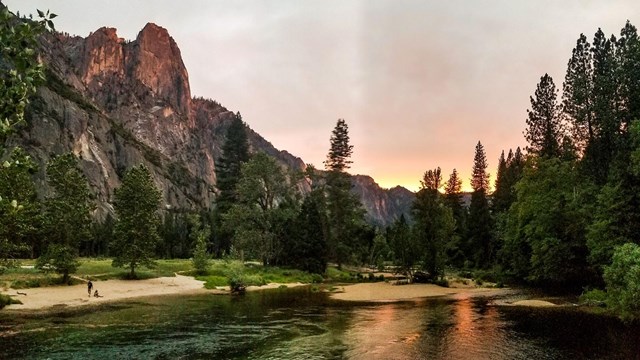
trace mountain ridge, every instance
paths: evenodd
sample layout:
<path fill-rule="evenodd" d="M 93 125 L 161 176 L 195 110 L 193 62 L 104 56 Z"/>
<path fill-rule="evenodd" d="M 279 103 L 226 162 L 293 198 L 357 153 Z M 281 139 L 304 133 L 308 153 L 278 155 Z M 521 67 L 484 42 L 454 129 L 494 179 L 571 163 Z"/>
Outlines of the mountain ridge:
<path fill-rule="evenodd" d="M 40 40 L 43 59 L 47 66 L 47 83 L 40 87 L 27 112 L 28 125 L 8 141 L 13 145 L 24 146 L 40 165 L 36 181 L 42 197 L 49 192 L 44 179 L 44 165 L 53 155 L 71 151 L 80 158 L 80 165 L 96 195 L 98 218 L 112 212 L 113 190 L 118 186 L 125 169 L 143 162 L 149 169 L 162 192 L 165 208 L 198 209 L 209 207 L 215 196 L 215 162 L 220 156 L 226 130 L 235 114 L 215 101 L 191 96 L 188 73 L 177 45 L 166 29 L 149 22 L 132 42 L 118 37 L 116 28 L 101 27 L 85 38 L 58 33 L 45 35 Z M 409 214 L 411 191 L 393 191 L 380 188 L 371 177 L 353 175 L 353 192 L 360 196 L 371 224 L 386 225 L 398 218 L 401 213 Z M 250 151 L 264 151 L 289 168 L 303 171 L 306 167 L 304 161 L 285 150 L 278 149 L 247 125 Z"/>

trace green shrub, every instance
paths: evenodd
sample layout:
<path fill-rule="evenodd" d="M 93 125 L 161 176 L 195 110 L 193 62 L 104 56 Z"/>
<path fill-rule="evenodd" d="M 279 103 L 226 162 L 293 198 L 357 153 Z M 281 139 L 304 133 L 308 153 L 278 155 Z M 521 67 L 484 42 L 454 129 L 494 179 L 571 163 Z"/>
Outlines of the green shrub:
<path fill-rule="evenodd" d="M 604 277 L 607 293 L 607 304 L 613 309 L 618 312 L 624 317 L 636 317 L 640 311 L 640 246 L 633 243 L 627 243 L 623 245 L 616 247 L 613 256 L 611 265 L 605 266 L 604 273 Z"/>
<path fill-rule="evenodd" d="M 602 305 L 606 303 L 607 297 L 607 293 L 600 289 L 589 290 L 584 292 L 580 297 L 580 302 L 587 305 Z"/>
<path fill-rule="evenodd" d="M 311 275 L 312 283 L 322 283 L 324 281 L 323 277 L 319 274 L 313 274 Z"/>
<path fill-rule="evenodd" d="M 444 287 L 449 287 L 449 285 L 448 281 L 444 278 L 440 278 L 433 281 L 433 284 Z"/>
<path fill-rule="evenodd" d="M 8 305 L 13 304 L 23 304 L 20 301 L 9 296 L 8 295 L 0 294 L 0 309 L 1 309 Z"/>
<path fill-rule="evenodd" d="M 241 262 L 237 261 L 232 261 L 228 263 L 225 276 L 228 278 L 228 284 L 230 287 L 232 292 L 236 292 L 241 291 L 247 286 L 247 282 L 245 272 L 245 267 Z"/>

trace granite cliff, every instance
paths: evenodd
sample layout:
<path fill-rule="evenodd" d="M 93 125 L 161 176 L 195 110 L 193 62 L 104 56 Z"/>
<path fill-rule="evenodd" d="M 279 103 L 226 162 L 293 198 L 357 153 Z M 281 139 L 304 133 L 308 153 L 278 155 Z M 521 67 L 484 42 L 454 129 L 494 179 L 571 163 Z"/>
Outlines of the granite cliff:
<path fill-rule="evenodd" d="M 41 165 L 37 182 L 42 195 L 48 192 L 44 178 L 44 165 L 53 155 L 71 151 L 80 158 L 81 166 L 95 192 L 98 208 L 96 216 L 101 217 L 112 210 L 113 189 L 120 185 L 121 176 L 127 168 L 143 163 L 149 168 L 162 191 L 166 207 L 188 209 L 206 208 L 214 201 L 216 180 L 215 167 L 228 125 L 235 114 L 215 101 L 191 97 L 188 74 L 177 45 L 166 29 L 149 22 L 140 32 L 134 41 L 119 38 L 115 29 L 102 27 L 85 38 L 60 34 L 50 34 L 42 38 L 43 59 L 47 66 L 47 82 L 38 91 L 28 110 L 28 125 L 16 136 L 9 140 L 11 144 L 24 146 Z M 370 220 L 378 224 L 386 224 L 408 211 L 413 194 L 402 187 L 384 191 L 369 177 L 355 176 L 353 191 L 361 196 Z M 300 170 L 305 169 L 305 163 L 299 158 L 278 149 L 247 126 L 251 151 L 263 151 L 275 157 L 284 166 Z"/>

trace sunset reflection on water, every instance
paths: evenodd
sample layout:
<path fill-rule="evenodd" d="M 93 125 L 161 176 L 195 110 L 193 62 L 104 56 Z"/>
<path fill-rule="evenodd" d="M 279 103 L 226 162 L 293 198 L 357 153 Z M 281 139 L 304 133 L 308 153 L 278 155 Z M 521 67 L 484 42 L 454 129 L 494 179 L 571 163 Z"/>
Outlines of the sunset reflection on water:
<path fill-rule="evenodd" d="M 474 299 L 464 295 L 454 299 L 428 299 L 411 302 L 383 304 L 369 307 L 356 312 L 345 334 L 345 342 L 349 347 L 348 358 L 358 359 L 509 359 L 509 350 L 504 348 L 505 331 L 499 313 L 495 307 L 474 303 Z"/>

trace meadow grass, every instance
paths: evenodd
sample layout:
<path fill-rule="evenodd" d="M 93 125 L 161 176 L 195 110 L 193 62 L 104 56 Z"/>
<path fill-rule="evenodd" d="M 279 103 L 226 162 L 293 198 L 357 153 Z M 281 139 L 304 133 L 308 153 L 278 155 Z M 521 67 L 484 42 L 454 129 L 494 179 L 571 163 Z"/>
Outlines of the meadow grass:
<path fill-rule="evenodd" d="M 61 284 L 61 276 L 51 272 L 46 272 L 33 268 L 18 267 L 5 270 L 0 276 L 0 287 L 19 289 L 26 288 L 41 287 Z M 80 265 L 72 277 L 94 280 L 123 279 L 128 278 L 129 272 L 127 268 L 116 268 L 111 265 L 113 259 L 103 258 L 79 258 Z M 136 270 L 136 279 L 144 279 L 169 276 L 174 276 L 175 273 L 190 272 L 194 270 L 190 259 L 172 259 L 170 260 L 157 260 L 155 268 L 149 268 L 141 267 Z M 21 266 L 33 266 L 36 262 L 33 260 L 20 260 Z M 72 278 L 72 283 L 79 283 L 82 281 Z"/>
<path fill-rule="evenodd" d="M 305 283 L 311 283 L 318 280 L 316 276 L 300 270 L 275 267 L 267 267 L 250 263 L 242 265 L 239 261 L 213 260 L 209 269 L 205 274 L 196 275 L 197 280 L 205 281 L 205 288 L 211 289 L 222 286 L 228 286 L 231 277 L 241 276 L 245 286 L 261 286 L 270 283 L 294 283 L 298 282 Z"/>
<path fill-rule="evenodd" d="M 317 274 L 311 274 L 300 270 L 275 267 L 265 267 L 256 263 L 250 263 L 242 264 L 238 261 L 222 260 L 211 260 L 209 269 L 203 274 L 197 274 L 190 259 L 156 260 L 156 267 L 152 268 L 139 267 L 136 271 L 136 279 L 143 279 L 172 276 L 177 273 L 194 276 L 197 280 L 205 281 L 205 288 L 211 289 L 229 285 L 230 279 L 240 276 L 244 284 L 248 286 L 261 286 L 270 283 L 319 283 L 325 280 L 335 282 L 352 282 L 357 281 L 354 273 L 329 267 L 323 277 Z M 19 267 L 8 269 L 0 275 L 0 287 L 17 289 L 57 285 L 61 284 L 61 276 L 54 273 L 48 273 L 32 268 Z M 125 268 L 114 268 L 111 264 L 113 259 L 105 258 L 79 258 L 80 264 L 72 279 L 74 283 L 81 283 L 82 279 L 93 280 L 128 279 L 129 270 Z M 32 266 L 35 262 L 31 260 L 22 260 L 20 266 Z"/>

